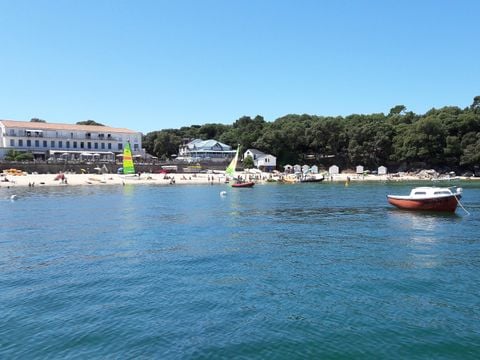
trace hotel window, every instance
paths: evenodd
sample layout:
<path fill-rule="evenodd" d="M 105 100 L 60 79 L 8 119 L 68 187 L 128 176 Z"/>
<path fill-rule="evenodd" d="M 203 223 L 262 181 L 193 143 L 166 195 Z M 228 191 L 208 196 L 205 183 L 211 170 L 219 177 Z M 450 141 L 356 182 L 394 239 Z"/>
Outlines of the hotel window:
<path fill-rule="evenodd" d="M 77 143 L 75 140 L 73 143 L 73 148 L 77 148 Z"/>
<path fill-rule="evenodd" d="M 66 148 L 70 148 L 70 142 L 68 141 L 66 141 Z"/>
<path fill-rule="evenodd" d="M 118 150 L 123 150 L 123 144 L 122 143 L 118 143 Z"/>
<path fill-rule="evenodd" d="M 137 151 L 138 151 L 139 147 L 139 145 L 138 144 L 134 144 L 134 150 Z"/>
<path fill-rule="evenodd" d="M 112 148 L 112 144 L 110 143 L 108 143 L 108 149 L 111 150 Z"/>
<path fill-rule="evenodd" d="M 45 140 L 43 142 L 43 147 L 47 147 L 48 142 Z"/>
<path fill-rule="evenodd" d="M 10 129 L 10 134 L 11 136 L 15 136 L 15 130 L 14 129 Z"/>
<path fill-rule="evenodd" d="M 70 134 L 72 139 L 73 139 L 73 132 Z"/>
<path fill-rule="evenodd" d="M 98 149 L 98 143 L 94 143 L 94 149 Z"/>
<path fill-rule="evenodd" d="M 101 149 L 105 149 L 105 143 L 101 143 Z"/>
<path fill-rule="evenodd" d="M 92 148 L 91 143 L 92 142 L 87 142 L 87 148 L 90 149 Z"/>
<path fill-rule="evenodd" d="M 61 148 L 63 147 L 63 142 L 61 141 L 58 142 L 58 147 Z"/>
<path fill-rule="evenodd" d="M 55 141 L 51 141 L 51 148 L 54 148 L 55 146 Z"/>
<path fill-rule="evenodd" d="M 39 140 L 35 140 L 35 147 L 40 147 L 40 143 Z"/>
<path fill-rule="evenodd" d="M 31 147 L 31 140 L 27 140 L 27 147 Z"/>
<path fill-rule="evenodd" d="M 83 149 L 84 149 L 84 142 L 80 142 L 80 148 Z"/>
<path fill-rule="evenodd" d="M 19 147 L 22 147 L 23 145 L 23 140 L 21 139 L 19 139 L 18 143 Z"/>
<path fill-rule="evenodd" d="M 10 139 L 10 146 L 14 147 L 15 145 L 15 140 L 14 139 Z"/>

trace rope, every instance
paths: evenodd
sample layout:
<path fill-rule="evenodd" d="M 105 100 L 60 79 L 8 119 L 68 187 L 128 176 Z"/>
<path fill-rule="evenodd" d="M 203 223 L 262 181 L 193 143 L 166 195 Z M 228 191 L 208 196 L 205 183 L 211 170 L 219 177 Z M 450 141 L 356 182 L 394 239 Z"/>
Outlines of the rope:
<path fill-rule="evenodd" d="M 457 197 L 458 196 L 454 195 L 455 198 L 460 207 L 468 214 L 466 215 L 471 215 L 470 212 L 469 213 L 461 203 Z"/>

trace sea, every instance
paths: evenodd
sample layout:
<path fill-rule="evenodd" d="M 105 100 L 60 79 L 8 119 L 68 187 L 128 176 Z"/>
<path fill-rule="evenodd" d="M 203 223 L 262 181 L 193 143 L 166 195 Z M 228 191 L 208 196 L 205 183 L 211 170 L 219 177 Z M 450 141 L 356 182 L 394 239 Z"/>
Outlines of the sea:
<path fill-rule="evenodd" d="M 464 195 L 455 214 L 423 213 L 398 210 L 387 203 L 386 194 L 408 194 L 411 188 L 425 183 L 365 183 L 261 184 L 249 189 L 236 189 L 223 184 L 157 186 L 153 185 L 44 187 L 0 189 L 0 359 L 479 359 L 480 352 L 480 183 L 465 181 L 426 185 L 462 186 Z"/>

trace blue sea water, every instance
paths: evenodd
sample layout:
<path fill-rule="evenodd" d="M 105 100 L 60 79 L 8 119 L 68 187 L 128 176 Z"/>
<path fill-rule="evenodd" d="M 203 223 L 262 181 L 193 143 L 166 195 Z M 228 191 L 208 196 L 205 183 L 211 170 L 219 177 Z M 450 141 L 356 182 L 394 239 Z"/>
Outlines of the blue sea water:
<path fill-rule="evenodd" d="M 386 203 L 386 193 L 407 194 L 414 184 L 402 183 L 344 184 L 259 185 L 251 189 L 232 189 L 225 185 L 203 186 L 116 186 L 9 189 L 0 189 L 0 359 L 286 359 L 307 358 L 330 359 L 478 359 L 480 355 L 480 184 L 465 182 L 463 204 L 471 216 L 459 208 L 453 215 L 399 211 Z M 18 201 L 7 200 L 15 191 Z"/>

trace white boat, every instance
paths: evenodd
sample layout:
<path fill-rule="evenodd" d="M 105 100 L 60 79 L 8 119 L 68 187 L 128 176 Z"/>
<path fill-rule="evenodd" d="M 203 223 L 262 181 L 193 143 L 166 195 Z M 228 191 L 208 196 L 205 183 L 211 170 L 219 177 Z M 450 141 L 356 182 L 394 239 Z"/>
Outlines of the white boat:
<path fill-rule="evenodd" d="M 401 209 L 412 210 L 434 211 L 453 212 L 455 211 L 462 195 L 462 188 L 457 188 L 453 192 L 451 188 L 439 187 L 418 187 L 413 189 L 412 189 L 409 195 L 387 195 L 388 202 L 393 205 Z"/>

